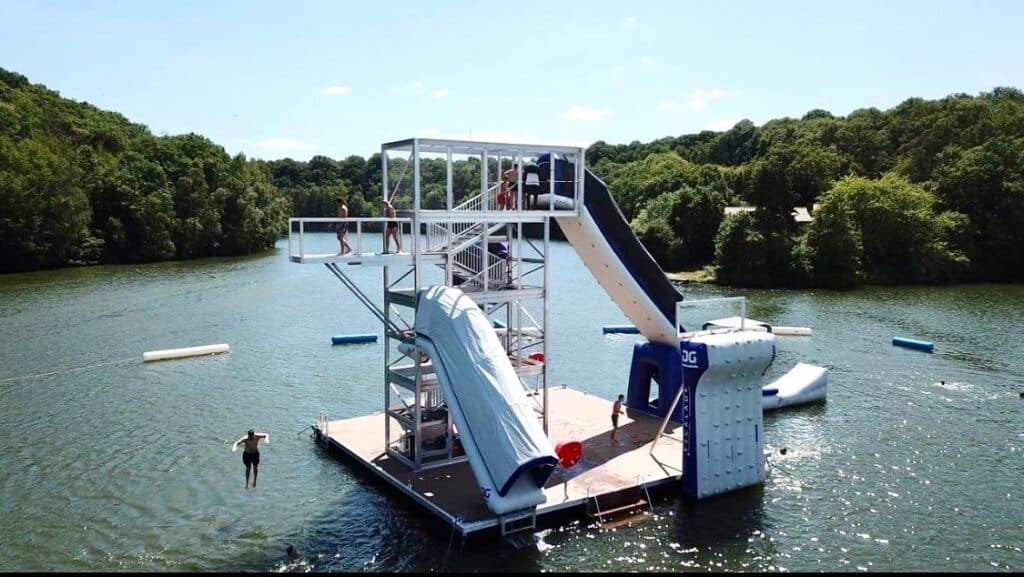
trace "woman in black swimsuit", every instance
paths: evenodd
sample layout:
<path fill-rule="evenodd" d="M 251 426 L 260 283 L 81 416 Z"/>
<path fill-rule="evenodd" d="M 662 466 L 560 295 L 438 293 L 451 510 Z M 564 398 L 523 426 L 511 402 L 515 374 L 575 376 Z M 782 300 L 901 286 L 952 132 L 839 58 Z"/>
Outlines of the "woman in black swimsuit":
<path fill-rule="evenodd" d="M 339 255 L 344 255 L 351 252 L 351 248 L 347 240 L 348 222 L 341 222 L 336 225 L 337 236 L 340 246 Z M 348 218 L 348 209 L 342 198 L 339 197 L 335 199 L 337 208 L 337 216 L 340 218 Z"/>
<path fill-rule="evenodd" d="M 401 252 L 401 239 L 398 222 L 393 220 L 386 221 L 385 246 L 385 253 L 389 253 L 390 239 L 394 239 L 396 247 L 396 252 Z M 388 200 L 382 200 L 383 216 L 393 218 L 397 216 L 396 210 Z"/>
<path fill-rule="evenodd" d="M 235 452 L 240 444 L 244 444 L 242 459 L 245 469 L 246 482 L 245 489 L 249 489 L 249 482 L 250 468 L 253 472 L 253 481 L 252 486 L 255 487 L 258 474 L 259 457 L 260 457 L 258 446 L 260 440 L 263 439 L 269 445 L 269 434 L 265 433 L 256 433 L 251 428 L 247 434 L 236 441 L 232 447 L 232 452 Z"/>

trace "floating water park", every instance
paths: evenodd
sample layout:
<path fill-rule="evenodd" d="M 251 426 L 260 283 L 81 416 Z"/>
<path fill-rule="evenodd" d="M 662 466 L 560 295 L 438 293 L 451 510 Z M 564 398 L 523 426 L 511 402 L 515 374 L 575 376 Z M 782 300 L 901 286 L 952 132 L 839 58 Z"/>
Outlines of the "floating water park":
<path fill-rule="evenodd" d="M 394 488 L 464 537 L 489 530 L 515 542 L 561 514 L 587 514 L 603 524 L 627 515 L 651 513 L 653 491 L 678 491 L 700 500 L 765 482 L 764 411 L 826 400 L 828 370 L 801 362 L 773 384 L 760 382 L 776 355 L 776 335 L 811 336 L 810 327 L 777 327 L 747 318 L 743 297 L 686 301 L 633 233 L 604 183 L 586 169 L 583 148 L 575 147 L 414 138 L 381 145 L 383 199 L 397 209 L 386 217 L 291 218 L 287 256 L 293 263 L 323 265 L 383 326 L 382 412 L 334 421 L 323 411 L 313 426 L 316 441 Z M 633 325 L 605 326 L 605 333 L 635 333 L 647 340 L 635 343 L 619 428 L 644 443 L 613 442 L 612 400 L 550 382 L 549 335 L 558 330 L 549 314 L 552 225 L 556 224 L 597 282 Z M 455 158 L 479 160 L 479 190 L 456 201 L 451 169 Z M 326 252 L 308 236 L 329 228 L 347 236 L 351 252 Z M 384 294 L 371 295 L 352 270 L 380 268 Z M 739 315 L 684 323 L 694 311 L 713 306 L 738 307 Z M 445 159 L 448 170 L 439 182 L 427 182 L 420 165 L 422 159 Z M 376 334 L 334 337 L 331 342 L 372 342 Z M 398 234 L 378 246 L 380 230 L 397 226 Z"/>

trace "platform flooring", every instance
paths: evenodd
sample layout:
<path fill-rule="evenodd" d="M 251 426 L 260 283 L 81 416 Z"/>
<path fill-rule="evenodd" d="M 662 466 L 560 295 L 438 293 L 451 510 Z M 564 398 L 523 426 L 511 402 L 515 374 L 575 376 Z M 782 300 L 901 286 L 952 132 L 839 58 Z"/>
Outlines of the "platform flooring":
<path fill-rule="evenodd" d="M 315 264 L 334 263 L 357 266 L 392 266 L 413 265 L 415 256 L 409 252 L 369 252 L 365 251 L 359 252 L 354 250 L 344 255 L 336 253 L 322 253 L 290 254 L 289 258 L 293 263 L 308 264 Z M 422 252 L 419 256 L 421 262 L 434 263 L 443 263 L 446 258 L 444 254 L 435 252 Z"/>
<path fill-rule="evenodd" d="M 548 500 L 537 508 L 538 525 L 549 515 L 575 508 L 586 509 L 588 497 L 617 494 L 633 489 L 639 494 L 641 487 L 651 488 L 677 481 L 681 475 L 682 449 L 679 440 L 662 438 L 650 455 L 650 447 L 662 420 L 627 408 L 619 421 L 618 444 L 612 445 L 610 441 L 612 401 L 562 386 L 549 388 L 549 437 L 554 445 L 563 441 L 579 441 L 584 445 L 581 461 L 569 469 L 558 467 L 544 488 Z M 387 455 L 384 449 L 385 418 L 382 412 L 372 415 L 328 422 L 326 439 L 330 448 L 342 452 L 465 535 L 498 526 L 498 519 L 485 505 L 468 461 L 417 472 Z M 673 423 L 667 431 L 678 438 L 678 425 Z M 398 440 L 400 427 L 393 423 L 392 434 Z M 317 439 L 323 440 L 323 432 L 314 426 Z"/>

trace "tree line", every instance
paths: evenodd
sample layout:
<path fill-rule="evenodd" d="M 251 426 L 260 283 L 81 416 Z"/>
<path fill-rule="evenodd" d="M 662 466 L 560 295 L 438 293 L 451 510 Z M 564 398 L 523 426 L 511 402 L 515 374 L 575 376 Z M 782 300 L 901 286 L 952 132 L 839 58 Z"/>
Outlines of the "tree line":
<path fill-rule="evenodd" d="M 859 109 L 842 118 L 823 110 L 812 110 L 799 119 L 781 118 L 758 127 L 746 119 L 724 133 L 706 132 L 648 142 L 614 146 L 600 141 L 587 148 L 587 162 L 594 172 L 606 181 L 638 235 L 663 267 L 673 269 L 713 265 L 719 283 L 764 287 L 851 287 L 863 282 L 895 284 L 1024 280 L 1024 94 L 1016 88 L 1000 88 L 975 96 L 959 94 L 936 100 L 912 98 L 889 110 Z M 814 207 L 813 222 L 803 230 L 795 225 L 794 207 Z M 723 207 L 742 204 L 756 210 L 725 216 Z"/>
<path fill-rule="evenodd" d="M 153 136 L 146 127 L 129 121 L 119 114 L 64 98 L 43 86 L 30 84 L 23 75 L 0 69 L 0 272 L 25 271 L 83 264 L 140 262 L 247 253 L 273 246 L 284 230 L 290 202 L 271 182 L 267 167 L 241 155 L 229 156 L 222 147 L 199 135 Z"/>
<path fill-rule="evenodd" d="M 605 182 L 641 240 L 665 270 L 713 266 L 719 283 L 766 287 L 850 287 L 862 283 L 932 283 L 1024 280 L 1024 94 L 1014 88 L 998 88 L 976 96 L 957 94 L 936 100 L 912 98 L 889 110 L 859 109 L 842 118 L 816 109 L 799 118 L 776 119 L 757 127 L 747 119 L 729 129 L 613 146 L 599 140 L 586 150 L 587 165 Z M 198 135 L 158 136 L 117 114 L 67 99 L 10 71 L 0 71 L 0 272 L 96 263 L 133 262 L 241 253 L 268 248 L 287 230 L 286 217 L 334 216 L 334 198 L 344 198 L 353 217 L 378 215 L 382 181 L 380 155 L 263 161 L 228 155 L 223 148 Z M 441 158 L 421 162 L 422 206 L 435 209 L 445 206 L 446 163 Z M 457 203 L 480 191 L 480 161 L 471 158 L 453 163 L 453 192 Z M 399 209 L 411 203 L 408 169 L 403 159 L 389 158 L 389 180 Z M 800 228 L 792 215 L 796 206 L 813 207 L 813 222 Z M 726 216 L 723 207 L 742 204 L 755 210 Z"/>

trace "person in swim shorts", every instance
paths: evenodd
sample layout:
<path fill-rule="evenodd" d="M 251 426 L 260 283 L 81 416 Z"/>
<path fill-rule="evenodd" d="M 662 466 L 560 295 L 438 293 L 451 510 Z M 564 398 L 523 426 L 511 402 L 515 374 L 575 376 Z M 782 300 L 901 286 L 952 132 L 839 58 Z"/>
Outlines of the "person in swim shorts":
<path fill-rule="evenodd" d="M 390 239 L 394 239 L 396 247 L 396 253 L 401 251 L 401 238 L 398 221 L 390 220 L 386 222 L 385 243 L 385 253 L 390 252 Z M 393 218 L 397 216 L 396 210 L 389 201 L 383 199 L 382 203 L 383 215 L 388 218 Z"/>
<path fill-rule="evenodd" d="M 618 419 L 620 414 L 622 414 L 622 404 L 624 400 L 624 395 L 620 394 L 617 398 L 613 405 L 611 417 L 613 426 L 610 439 L 611 443 L 615 445 L 618 426 Z"/>
<path fill-rule="evenodd" d="M 258 446 L 260 439 L 265 440 L 269 445 L 269 434 L 265 433 L 255 433 L 253 429 L 250 429 L 247 434 L 236 441 L 232 447 L 232 452 L 235 452 L 240 444 L 244 444 L 242 459 L 245 469 L 246 483 L 245 488 L 249 489 L 249 484 L 250 468 L 253 473 L 253 479 L 252 486 L 255 487 L 258 474 L 258 468 L 260 457 Z"/>

